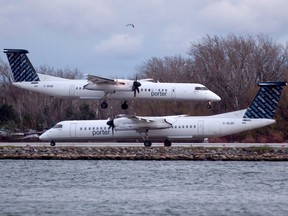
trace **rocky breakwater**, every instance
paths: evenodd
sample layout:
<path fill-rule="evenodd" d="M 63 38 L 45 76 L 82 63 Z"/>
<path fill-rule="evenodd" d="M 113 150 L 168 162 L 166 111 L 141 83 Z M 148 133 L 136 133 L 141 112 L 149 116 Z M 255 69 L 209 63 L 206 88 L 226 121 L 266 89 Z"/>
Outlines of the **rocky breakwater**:
<path fill-rule="evenodd" d="M 79 159 L 90 160 L 100 160 L 104 159 L 109 160 L 196 160 L 227 161 L 288 161 L 288 148 L 276 148 L 267 146 L 255 147 L 247 147 L 237 148 L 221 147 L 217 148 L 211 147 L 152 147 L 148 148 L 142 147 L 69 147 L 33 147 L 28 145 L 24 147 L 17 147 L 9 146 L 0 148 L 0 159 L 40 159 L 75 160 Z"/>

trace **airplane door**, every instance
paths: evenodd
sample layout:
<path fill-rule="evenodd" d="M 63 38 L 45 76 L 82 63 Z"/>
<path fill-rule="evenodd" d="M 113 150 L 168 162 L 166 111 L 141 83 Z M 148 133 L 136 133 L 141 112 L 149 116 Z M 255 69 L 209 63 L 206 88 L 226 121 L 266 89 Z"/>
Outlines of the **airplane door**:
<path fill-rule="evenodd" d="M 76 123 L 71 123 L 70 126 L 70 136 L 72 137 L 76 137 Z"/>
<path fill-rule="evenodd" d="M 174 86 L 172 89 L 172 98 L 176 98 L 176 90 Z"/>
<path fill-rule="evenodd" d="M 75 96 L 75 85 L 70 85 L 69 92 L 70 96 Z"/>
<path fill-rule="evenodd" d="M 197 126 L 198 130 L 198 135 L 204 135 L 204 122 L 205 121 L 201 120 L 199 121 L 198 122 L 198 128 Z"/>

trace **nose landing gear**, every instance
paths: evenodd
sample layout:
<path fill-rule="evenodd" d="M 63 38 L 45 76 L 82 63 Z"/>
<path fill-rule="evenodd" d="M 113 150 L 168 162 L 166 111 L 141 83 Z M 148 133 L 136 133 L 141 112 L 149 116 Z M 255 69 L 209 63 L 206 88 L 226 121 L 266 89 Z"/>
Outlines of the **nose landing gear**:
<path fill-rule="evenodd" d="M 212 105 L 211 101 L 208 101 L 208 104 L 206 106 L 207 109 L 211 109 Z"/>
<path fill-rule="evenodd" d="M 57 143 L 53 140 L 50 141 L 50 146 L 55 146 L 56 144 Z"/>

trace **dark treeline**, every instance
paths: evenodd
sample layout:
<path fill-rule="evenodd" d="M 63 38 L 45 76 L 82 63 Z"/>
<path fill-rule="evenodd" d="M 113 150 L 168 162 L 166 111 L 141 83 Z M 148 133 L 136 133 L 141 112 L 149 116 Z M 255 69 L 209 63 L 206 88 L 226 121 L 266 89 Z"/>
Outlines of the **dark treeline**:
<path fill-rule="evenodd" d="M 155 101 L 138 100 L 130 101 L 129 110 L 125 113 L 141 115 L 173 115 L 178 114 L 201 115 L 209 115 L 246 108 L 250 104 L 258 89 L 257 83 L 261 81 L 280 81 L 287 80 L 288 64 L 287 46 L 276 43 L 269 37 L 265 35 L 251 36 L 240 36 L 230 35 L 226 37 L 212 36 L 204 36 L 200 41 L 191 43 L 186 57 L 179 55 L 148 59 L 138 67 L 137 78 L 152 78 L 156 81 L 165 82 L 197 82 L 203 84 L 216 93 L 222 98 L 222 102 L 214 103 L 212 109 L 206 110 L 205 103 L 195 102 Z M 15 128 L 22 130 L 43 130 L 62 120 L 81 119 L 104 119 L 123 112 L 120 107 L 121 101 L 109 101 L 110 109 L 104 110 L 100 108 L 101 100 L 91 100 L 61 99 L 27 91 L 12 86 L 10 68 L 6 61 L 0 60 L 0 129 L 15 130 Z M 276 116 L 277 123 L 268 127 L 231 136 L 211 140 L 215 141 L 274 142 L 283 142 L 288 140 L 288 133 L 286 129 L 287 115 L 287 90 L 284 90 Z M 83 75 L 79 70 L 67 68 L 63 70 L 58 70 L 48 66 L 42 66 L 36 70 L 41 73 L 68 78 L 78 78 Z"/>

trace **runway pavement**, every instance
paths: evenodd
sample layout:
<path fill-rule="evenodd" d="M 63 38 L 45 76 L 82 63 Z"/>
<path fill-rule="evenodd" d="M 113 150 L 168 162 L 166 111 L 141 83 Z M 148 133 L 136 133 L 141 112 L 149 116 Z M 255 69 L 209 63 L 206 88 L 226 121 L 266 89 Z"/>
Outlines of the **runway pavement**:
<path fill-rule="evenodd" d="M 187 147 L 245 147 L 260 146 L 283 147 L 288 147 L 288 143 L 172 143 L 172 147 L 178 147 L 176 146 Z M 82 147 L 80 146 L 87 147 L 104 147 L 109 146 L 114 147 L 112 146 L 119 147 L 121 146 L 126 147 L 135 147 L 137 146 L 142 147 L 144 146 L 142 142 L 135 143 L 135 142 L 128 143 L 116 142 L 58 142 L 57 141 L 56 146 L 69 146 Z M 50 146 L 50 142 L 0 142 L 0 147 L 9 146 L 28 146 L 26 145 L 33 146 Z M 158 143 L 154 142 L 156 143 L 152 143 L 152 147 L 155 146 L 164 146 L 163 143 Z"/>

